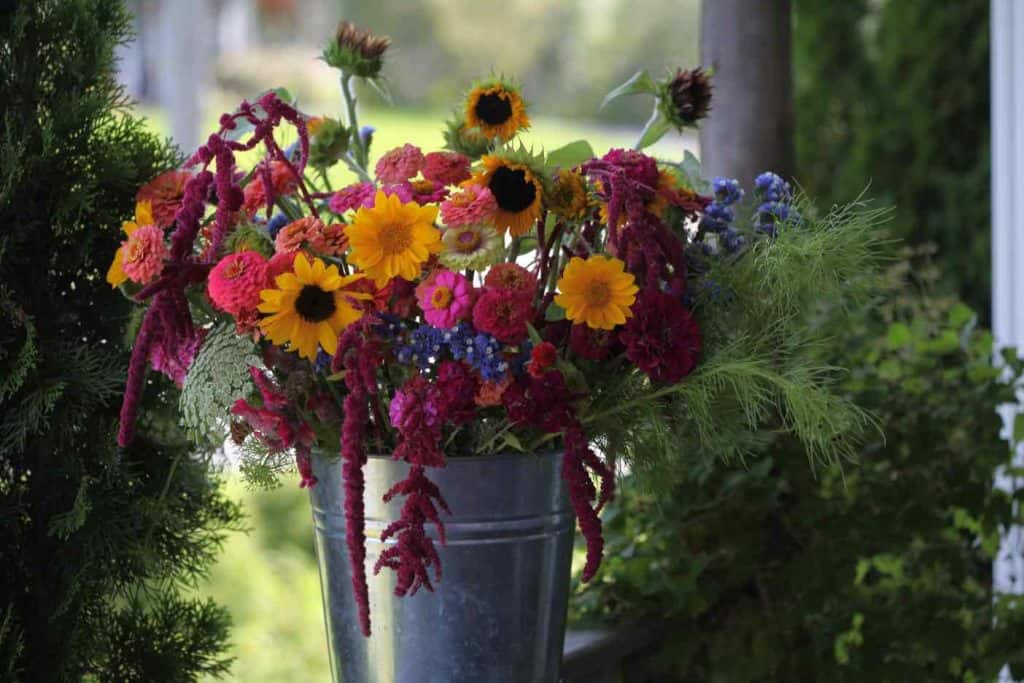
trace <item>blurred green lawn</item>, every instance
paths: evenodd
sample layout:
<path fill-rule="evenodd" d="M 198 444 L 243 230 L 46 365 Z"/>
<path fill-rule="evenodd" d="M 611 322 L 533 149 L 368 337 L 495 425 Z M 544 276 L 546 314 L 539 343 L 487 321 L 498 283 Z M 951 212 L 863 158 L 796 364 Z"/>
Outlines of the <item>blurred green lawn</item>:
<path fill-rule="evenodd" d="M 230 679 L 247 683 L 293 681 L 328 681 L 329 671 L 319 581 L 313 547 L 311 519 L 307 494 L 298 488 L 296 478 L 286 479 L 280 488 L 270 491 L 249 491 L 235 474 L 228 472 L 226 485 L 232 498 L 241 500 L 249 518 L 250 533 L 236 533 L 227 538 L 221 557 L 197 592 L 211 597 L 230 611 L 234 623 L 231 655 L 236 658 Z M 365 112 L 360 123 L 376 127 L 374 143 L 375 156 L 408 141 L 428 151 L 441 148 L 443 113 L 406 110 L 378 109 Z M 631 147 L 639 130 L 612 129 L 574 121 L 537 117 L 532 130 L 522 138 L 526 145 L 550 150 L 577 139 L 588 139 L 598 155 L 615 146 Z M 694 149 L 693 141 L 674 136 L 659 143 L 651 152 L 664 159 L 681 159 L 684 149 Z M 153 129 L 165 135 L 168 128 L 165 117 L 158 110 L 145 110 Z M 336 185 L 348 181 L 347 171 L 340 171 L 332 179 Z M 338 116 L 333 109 L 309 108 L 310 113 Z M 218 112 L 210 111 L 207 130 L 213 130 Z"/>

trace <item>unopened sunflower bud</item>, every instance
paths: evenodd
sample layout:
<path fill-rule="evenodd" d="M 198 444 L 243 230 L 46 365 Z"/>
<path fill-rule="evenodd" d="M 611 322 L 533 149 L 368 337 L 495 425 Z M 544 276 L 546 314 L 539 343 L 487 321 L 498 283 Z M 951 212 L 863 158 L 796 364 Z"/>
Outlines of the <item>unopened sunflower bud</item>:
<path fill-rule="evenodd" d="M 370 32 L 360 29 L 350 22 L 342 21 L 338 26 L 335 36 L 324 49 L 323 58 L 327 64 L 345 73 L 364 78 L 372 78 L 378 75 L 382 67 L 382 58 L 391 43 L 390 37 L 376 36 Z"/>
<path fill-rule="evenodd" d="M 490 141 L 479 129 L 468 126 L 462 117 L 457 117 L 446 122 L 446 126 L 443 132 L 446 149 L 463 154 L 475 160 L 490 150 Z"/>
<path fill-rule="evenodd" d="M 705 118 L 709 113 L 712 93 L 712 86 L 709 74 L 700 68 L 690 70 L 678 70 L 673 78 L 662 85 L 660 89 L 660 107 L 665 118 L 678 128 L 693 126 L 701 119 Z"/>
<path fill-rule="evenodd" d="M 309 163 L 316 168 L 326 168 L 338 161 L 347 152 L 351 135 L 350 130 L 339 121 L 326 117 L 317 117 L 310 120 L 307 125 L 311 137 Z"/>

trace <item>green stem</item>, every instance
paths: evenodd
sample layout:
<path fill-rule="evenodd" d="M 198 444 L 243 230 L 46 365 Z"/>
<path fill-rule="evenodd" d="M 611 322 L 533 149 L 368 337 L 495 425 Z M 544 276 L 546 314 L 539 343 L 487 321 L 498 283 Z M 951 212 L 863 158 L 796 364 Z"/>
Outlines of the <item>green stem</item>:
<path fill-rule="evenodd" d="M 347 123 L 352 132 L 352 147 L 356 153 L 355 162 L 363 171 L 362 175 L 367 175 L 366 170 L 368 162 L 368 150 L 364 145 L 359 129 L 357 111 L 357 100 L 352 90 L 351 84 L 353 75 L 343 74 L 340 80 L 341 88 L 347 111 Z"/>
<path fill-rule="evenodd" d="M 660 114 L 658 106 L 658 101 L 656 98 L 652 113 L 634 144 L 633 149 L 638 150 L 642 149 L 641 143 L 649 130 L 659 119 Z"/>
<path fill-rule="evenodd" d="M 167 496 L 172 481 L 181 458 L 184 457 L 185 451 L 179 451 L 172 463 L 163 487 L 157 502 L 158 507 L 162 505 Z M 148 547 L 154 530 L 156 525 L 156 519 L 147 529 L 144 543 L 144 547 Z"/>

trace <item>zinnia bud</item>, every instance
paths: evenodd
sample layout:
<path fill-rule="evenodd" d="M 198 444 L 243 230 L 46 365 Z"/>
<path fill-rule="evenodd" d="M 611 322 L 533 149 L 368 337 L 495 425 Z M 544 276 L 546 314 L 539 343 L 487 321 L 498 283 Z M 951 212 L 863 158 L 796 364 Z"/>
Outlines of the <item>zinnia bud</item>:
<path fill-rule="evenodd" d="M 712 84 L 709 76 L 701 67 L 691 70 L 679 69 L 671 80 L 663 84 L 660 99 L 660 106 L 665 117 L 678 128 L 695 125 L 699 120 L 704 118 L 709 114 L 712 91 Z"/>
<path fill-rule="evenodd" d="M 338 26 L 334 39 L 328 43 L 323 53 L 323 58 L 327 64 L 348 74 L 366 78 L 377 77 L 382 67 L 382 58 L 391 43 L 390 37 L 376 36 L 370 32 L 360 29 L 350 22 L 342 21 Z"/>

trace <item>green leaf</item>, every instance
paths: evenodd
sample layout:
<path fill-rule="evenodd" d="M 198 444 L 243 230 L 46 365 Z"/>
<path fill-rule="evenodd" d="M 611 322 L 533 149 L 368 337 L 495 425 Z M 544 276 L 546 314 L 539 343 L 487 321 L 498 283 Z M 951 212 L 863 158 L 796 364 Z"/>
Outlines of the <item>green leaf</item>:
<path fill-rule="evenodd" d="M 545 320 L 552 322 L 560 321 L 565 319 L 565 309 L 553 302 L 551 302 L 545 312 Z"/>
<path fill-rule="evenodd" d="M 962 303 L 958 303 L 953 306 L 948 315 L 949 324 L 955 328 L 960 328 L 966 325 L 975 318 L 975 314 L 969 307 Z"/>
<path fill-rule="evenodd" d="M 634 147 L 638 150 L 641 150 L 655 143 L 663 137 L 671 128 L 671 123 L 659 111 L 656 116 L 651 119 L 645 127 L 640 138 Z"/>
<path fill-rule="evenodd" d="M 539 333 L 533 325 L 528 323 L 527 328 L 529 337 L 532 343 L 536 345 L 542 343 L 543 340 Z"/>
<path fill-rule="evenodd" d="M 595 157 L 594 151 L 590 143 L 585 140 L 576 140 L 554 150 L 547 154 L 546 165 L 550 167 L 573 168 Z"/>
<path fill-rule="evenodd" d="M 513 449 L 519 452 L 523 452 L 525 450 L 517 436 L 513 432 L 508 432 L 502 436 L 502 442 L 506 448 L 500 449 L 501 450 L 505 450 L 509 448 Z"/>
<path fill-rule="evenodd" d="M 389 87 L 385 79 L 379 77 L 375 78 L 367 79 L 367 82 L 386 104 L 393 105 L 393 97 Z"/>
<path fill-rule="evenodd" d="M 696 191 L 705 193 L 710 191 L 710 183 L 704 178 L 702 166 L 700 160 L 689 150 L 685 150 L 683 160 L 676 167 L 690 188 Z"/>
<path fill-rule="evenodd" d="M 890 349 L 896 349 L 904 346 L 910 343 L 912 338 L 911 332 L 908 326 L 902 323 L 895 323 L 889 326 L 887 337 L 887 344 Z"/>
<path fill-rule="evenodd" d="M 1024 413 L 1019 413 L 1014 417 L 1013 432 L 1013 442 L 1018 443 L 1024 441 Z"/>
<path fill-rule="evenodd" d="M 615 99 L 623 96 L 639 94 L 654 94 L 657 90 L 657 86 L 646 69 L 636 73 L 628 80 L 608 93 L 602 102 L 601 107 L 602 109 Z"/>

